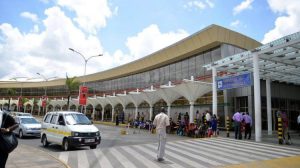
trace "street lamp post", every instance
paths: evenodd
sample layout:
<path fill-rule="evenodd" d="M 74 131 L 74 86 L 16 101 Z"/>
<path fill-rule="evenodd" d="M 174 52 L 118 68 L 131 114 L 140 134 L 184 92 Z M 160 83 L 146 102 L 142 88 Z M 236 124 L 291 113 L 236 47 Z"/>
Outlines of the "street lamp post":
<path fill-rule="evenodd" d="M 21 83 L 21 87 L 20 90 L 21 88 L 20 95 L 18 101 L 18 105 L 17 106 L 19 112 L 21 108 L 20 107 L 20 103 L 19 105 L 20 100 L 19 99 L 23 98 L 22 97 L 23 82 L 25 82 L 18 79 L 24 79 L 28 80 L 31 78 L 23 77 L 16 77 L 9 79 L 11 80 L 15 80 L 16 82 L 20 82 Z"/>
<path fill-rule="evenodd" d="M 85 86 L 86 80 L 86 67 L 87 63 L 91 58 L 96 57 L 103 56 L 103 54 L 99 54 L 97 55 L 91 56 L 87 58 L 82 54 L 81 53 L 77 51 L 72 48 L 69 48 L 70 51 L 71 49 L 71 51 L 76 53 L 80 55 L 84 60 L 84 64 L 85 62 L 84 67 L 84 79 L 83 86 Z M 81 106 L 81 114 L 83 111 L 83 107 L 86 105 L 82 105 L 84 106 Z"/>
<path fill-rule="evenodd" d="M 56 76 L 48 78 L 44 76 L 44 75 L 38 72 L 36 74 L 40 76 L 44 79 L 45 82 L 47 82 L 51 79 L 53 79 L 58 78 Z M 47 95 L 47 87 L 45 83 L 44 94 L 45 99 Z M 43 112 L 46 112 L 45 107 L 43 107 Z"/>

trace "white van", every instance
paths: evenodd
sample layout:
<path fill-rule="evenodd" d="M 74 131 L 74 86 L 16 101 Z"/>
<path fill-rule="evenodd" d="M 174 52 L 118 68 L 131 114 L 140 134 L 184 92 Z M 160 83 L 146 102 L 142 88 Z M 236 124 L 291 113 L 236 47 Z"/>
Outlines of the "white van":
<path fill-rule="evenodd" d="M 68 111 L 57 111 L 55 112 L 48 112 L 45 116 L 42 122 L 41 141 L 44 147 L 48 147 L 49 143 L 53 143 L 62 145 L 63 150 L 67 151 L 72 147 L 86 146 L 90 146 L 91 149 L 95 149 L 101 141 L 101 137 L 99 131 L 84 114 L 78 112 Z"/>

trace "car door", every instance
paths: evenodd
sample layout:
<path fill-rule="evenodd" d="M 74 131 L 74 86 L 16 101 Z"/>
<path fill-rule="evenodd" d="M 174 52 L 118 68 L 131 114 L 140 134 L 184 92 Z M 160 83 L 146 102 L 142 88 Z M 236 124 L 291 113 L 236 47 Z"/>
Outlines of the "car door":
<path fill-rule="evenodd" d="M 58 116 L 57 114 L 53 114 L 51 118 L 50 123 L 49 123 L 47 131 L 48 133 L 47 137 L 49 142 L 57 142 L 55 143 L 59 142 L 57 140 L 57 135 L 58 129 L 56 124 L 57 122 Z"/>
<path fill-rule="evenodd" d="M 69 136 L 67 131 L 66 128 L 66 124 L 63 114 L 59 114 L 58 119 L 58 121 L 56 125 L 58 132 L 57 137 L 57 141 L 58 143 L 62 143 L 64 137 Z"/>

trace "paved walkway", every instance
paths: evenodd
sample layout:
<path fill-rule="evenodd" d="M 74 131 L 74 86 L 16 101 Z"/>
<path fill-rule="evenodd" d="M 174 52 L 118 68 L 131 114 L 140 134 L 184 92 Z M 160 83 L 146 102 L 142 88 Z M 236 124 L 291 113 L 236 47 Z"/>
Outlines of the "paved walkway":
<path fill-rule="evenodd" d="M 41 150 L 28 146 L 21 144 L 19 144 L 17 148 L 11 153 L 10 153 L 6 166 L 6 168 L 41 168 L 39 167 L 48 168 L 68 168 L 68 166 L 63 163 L 64 162 L 58 160 L 47 153 Z"/>

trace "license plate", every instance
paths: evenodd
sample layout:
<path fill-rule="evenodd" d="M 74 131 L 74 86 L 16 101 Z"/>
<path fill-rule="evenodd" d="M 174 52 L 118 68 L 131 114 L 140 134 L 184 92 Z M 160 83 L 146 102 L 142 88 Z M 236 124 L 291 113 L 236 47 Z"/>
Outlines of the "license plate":
<path fill-rule="evenodd" d="M 95 142 L 95 139 L 85 139 L 85 142 L 88 143 Z"/>

